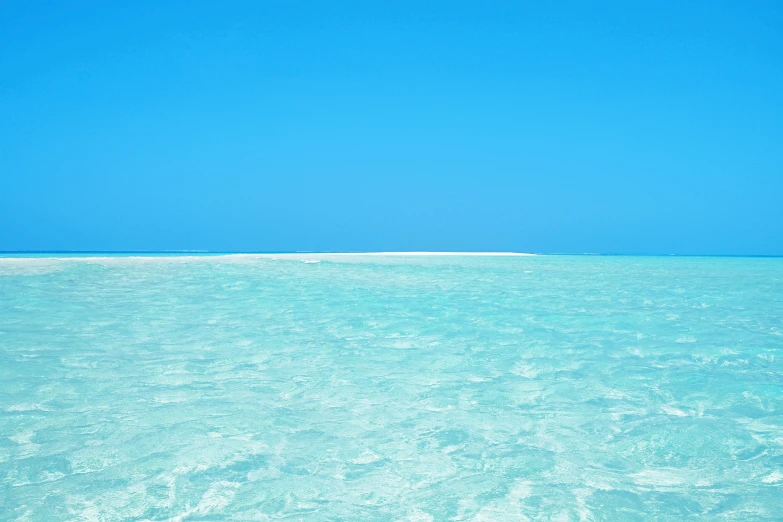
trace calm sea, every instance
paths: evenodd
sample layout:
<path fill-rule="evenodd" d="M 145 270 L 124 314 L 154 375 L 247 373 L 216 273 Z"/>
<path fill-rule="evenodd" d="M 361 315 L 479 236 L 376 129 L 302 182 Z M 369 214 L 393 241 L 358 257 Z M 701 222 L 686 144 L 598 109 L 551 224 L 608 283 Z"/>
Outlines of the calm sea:
<path fill-rule="evenodd" d="M 305 263 L 301 260 L 210 256 L 54 258 L 0 258 L 0 519 L 5 520 L 544 520 L 767 520 L 783 518 L 783 259 L 553 256 L 521 257 L 345 257 Z"/>

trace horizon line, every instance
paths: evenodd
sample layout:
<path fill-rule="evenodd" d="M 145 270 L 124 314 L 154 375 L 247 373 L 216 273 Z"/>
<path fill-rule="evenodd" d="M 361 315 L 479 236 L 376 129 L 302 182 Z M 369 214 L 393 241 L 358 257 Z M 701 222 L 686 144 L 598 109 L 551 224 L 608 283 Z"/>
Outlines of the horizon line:
<path fill-rule="evenodd" d="M 547 256 L 587 256 L 610 257 L 719 257 L 742 258 L 782 258 L 783 254 L 689 254 L 657 253 L 611 253 L 589 252 L 561 252 L 537 253 L 502 251 L 368 251 L 346 252 L 311 251 L 221 251 L 199 250 L 0 250 L 0 256 L 23 255 L 69 255 L 73 256 L 86 255 L 135 255 L 139 256 L 161 254 L 197 256 L 201 255 L 218 256 L 243 255 L 269 257 L 273 256 L 389 256 L 457 256 L 516 257 Z"/>

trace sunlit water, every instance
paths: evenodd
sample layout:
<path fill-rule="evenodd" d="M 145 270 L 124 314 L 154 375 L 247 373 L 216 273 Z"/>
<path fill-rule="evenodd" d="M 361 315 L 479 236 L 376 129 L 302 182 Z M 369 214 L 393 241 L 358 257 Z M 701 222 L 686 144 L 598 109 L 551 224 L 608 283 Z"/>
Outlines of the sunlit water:
<path fill-rule="evenodd" d="M 91 259 L 0 259 L 0 520 L 56 520 L 577 520 L 782 519 L 783 503 L 783 259 L 585 257 L 451 258 L 342 258 L 307 264 L 301 260 L 206 256 Z"/>

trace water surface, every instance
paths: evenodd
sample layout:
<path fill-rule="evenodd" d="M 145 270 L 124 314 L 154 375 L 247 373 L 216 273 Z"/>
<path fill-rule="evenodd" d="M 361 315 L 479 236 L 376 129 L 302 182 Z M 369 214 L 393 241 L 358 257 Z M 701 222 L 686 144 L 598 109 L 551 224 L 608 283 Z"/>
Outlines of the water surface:
<path fill-rule="evenodd" d="M 783 259 L 627 257 L 342 257 L 309 264 L 301 260 L 246 257 L 0 258 L 0 518 L 30 520 L 679 520 L 685 517 L 734 520 L 769 520 L 783 515 Z"/>

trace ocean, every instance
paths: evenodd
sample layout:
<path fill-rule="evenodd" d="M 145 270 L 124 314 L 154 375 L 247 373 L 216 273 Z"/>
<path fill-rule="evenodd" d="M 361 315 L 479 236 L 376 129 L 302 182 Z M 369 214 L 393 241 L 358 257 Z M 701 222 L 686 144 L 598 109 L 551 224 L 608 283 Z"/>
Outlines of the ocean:
<path fill-rule="evenodd" d="M 0 520 L 355 520 L 360 521 L 521 520 L 783 520 L 783 258 L 552 256 L 510 257 L 426 256 L 162 256 L 0 257 Z"/>

